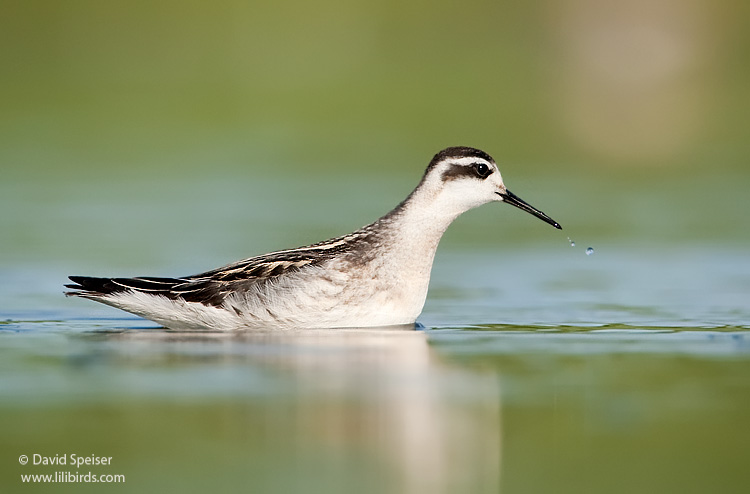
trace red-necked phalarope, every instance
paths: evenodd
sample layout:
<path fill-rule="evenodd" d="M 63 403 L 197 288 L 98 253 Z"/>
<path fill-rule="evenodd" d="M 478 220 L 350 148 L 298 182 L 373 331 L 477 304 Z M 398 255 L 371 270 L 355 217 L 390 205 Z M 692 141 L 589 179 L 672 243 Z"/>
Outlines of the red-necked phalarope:
<path fill-rule="evenodd" d="M 75 291 L 65 293 L 98 301 L 154 321 L 174 330 L 234 330 L 246 328 L 348 328 L 414 324 L 425 302 L 433 259 L 440 239 L 450 223 L 465 211 L 492 201 L 502 201 L 526 211 L 559 229 L 561 225 L 507 190 L 495 161 L 483 151 L 468 147 L 450 147 L 435 155 L 415 190 L 390 212 L 373 223 L 347 235 L 308 246 L 249 258 L 211 271 L 179 278 L 138 277 L 134 278 L 102 278 L 70 276 L 74 284 L 65 285 Z"/>

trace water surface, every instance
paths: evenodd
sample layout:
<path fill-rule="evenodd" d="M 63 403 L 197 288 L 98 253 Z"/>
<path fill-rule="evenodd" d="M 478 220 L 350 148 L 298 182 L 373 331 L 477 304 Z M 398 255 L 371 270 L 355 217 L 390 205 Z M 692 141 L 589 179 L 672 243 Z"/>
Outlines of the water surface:
<path fill-rule="evenodd" d="M 586 492 L 707 492 L 721 485 L 721 492 L 742 492 L 750 478 L 744 465 L 750 443 L 746 422 L 750 407 L 750 308 L 746 302 L 750 284 L 750 257 L 745 251 L 729 249 L 638 250 L 598 244 L 595 257 L 572 248 L 563 237 L 558 248 L 441 251 L 437 258 L 430 295 L 421 319 L 422 329 L 216 333 L 178 333 L 103 306 L 61 296 L 62 269 L 35 270 L 28 266 L 3 268 L 4 321 L 0 326 L 0 418 L 8 460 L 0 466 L 0 474 L 18 488 L 20 473 L 54 472 L 56 467 L 21 466 L 13 459 L 21 454 L 61 454 L 67 452 L 113 456 L 112 465 L 91 471 L 126 475 L 125 490 L 164 486 L 194 492 L 212 488 L 274 492 Z M 57 489 L 74 491 L 80 484 L 56 485 Z"/>

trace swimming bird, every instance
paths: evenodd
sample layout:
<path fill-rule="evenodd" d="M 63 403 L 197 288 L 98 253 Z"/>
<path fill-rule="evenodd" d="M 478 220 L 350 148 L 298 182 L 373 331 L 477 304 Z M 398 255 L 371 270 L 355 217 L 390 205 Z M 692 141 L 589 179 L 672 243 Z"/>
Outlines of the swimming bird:
<path fill-rule="evenodd" d="M 417 187 L 391 211 L 374 222 L 346 235 L 310 245 L 248 258 L 207 272 L 176 278 L 147 277 L 107 278 L 71 276 L 66 295 L 87 298 L 130 312 L 175 330 L 214 330 L 369 327 L 414 324 L 425 303 L 433 260 L 441 237 L 451 223 L 463 212 L 490 202 L 505 202 L 531 214 L 559 229 L 558 223 L 508 190 L 492 157 L 483 151 L 469 147 L 448 147 L 433 157 Z"/>

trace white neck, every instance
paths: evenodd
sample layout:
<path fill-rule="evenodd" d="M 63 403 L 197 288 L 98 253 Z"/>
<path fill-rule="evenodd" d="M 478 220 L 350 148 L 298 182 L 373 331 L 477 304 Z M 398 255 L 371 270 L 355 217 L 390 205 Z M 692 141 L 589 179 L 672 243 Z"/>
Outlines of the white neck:
<path fill-rule="evenodd" d="M 378 235 L 386 260 L 394 270 L 399 270 L 401 279 L 423 282 L 425 291 L 429 280 L 430 271 L 439 242 L 447 228 L 463 211 L 441 192 L 439 188 L 423 182 L 407 199 L 391 212 L 372 225 L 379 231 Z"/>

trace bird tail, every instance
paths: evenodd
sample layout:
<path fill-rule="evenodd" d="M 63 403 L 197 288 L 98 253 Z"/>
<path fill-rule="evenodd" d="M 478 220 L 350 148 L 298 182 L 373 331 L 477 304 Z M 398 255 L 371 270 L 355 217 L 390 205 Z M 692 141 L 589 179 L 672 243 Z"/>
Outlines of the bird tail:
<path fill-rule="evenodd" d="M 118 291 L 117 287 L 112 278 L 91 277 L 81 276 L 69 276 L 69 279 L 75 284 L 66 284 L 65 287 L 73 291 L 66 291 L 65 296 L 80 296 L 105 295 Z"/>
<path fill-rule="evenodd" d="M 124 278 L 87 277 L 86 276 L 68 276 L 73 283 L 64 286 L 72 290 L 64 293 L 68 296 L 97 297 L 127 291 L 135 291 L 146 292 L 154 294 L 169 294 L 170 290 L 177 285 L 185 283 L 185 279 L 148 277 Z"/>

